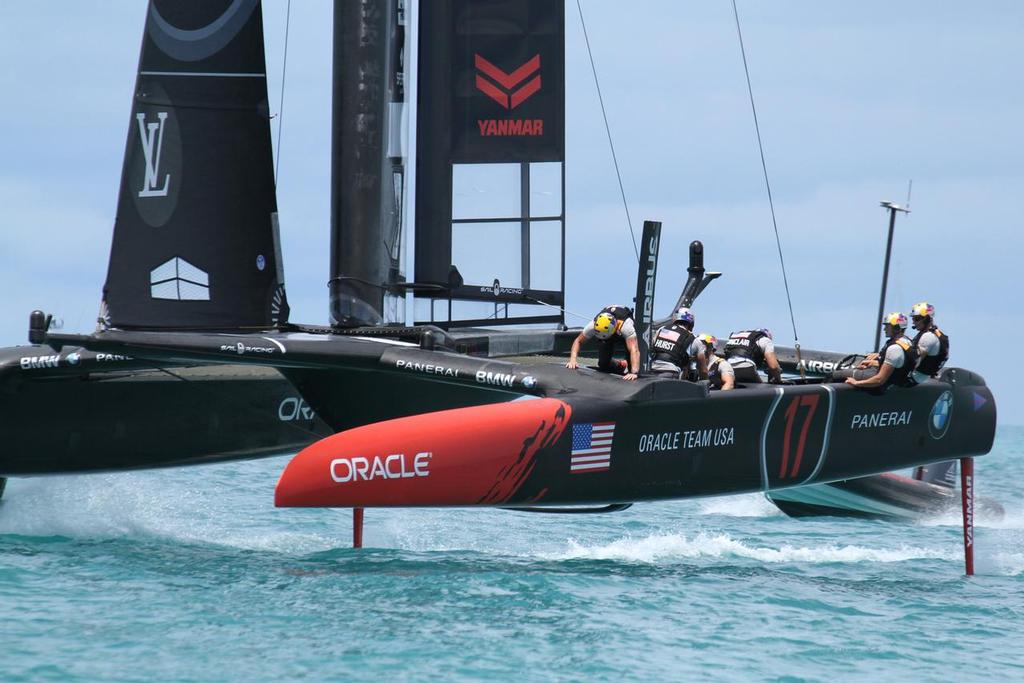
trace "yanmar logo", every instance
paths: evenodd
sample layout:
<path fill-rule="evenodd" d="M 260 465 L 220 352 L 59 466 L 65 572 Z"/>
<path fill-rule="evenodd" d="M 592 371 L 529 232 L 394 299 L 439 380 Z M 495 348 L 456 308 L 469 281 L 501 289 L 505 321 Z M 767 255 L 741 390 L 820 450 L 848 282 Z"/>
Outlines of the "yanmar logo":
<path fill-rule="evenodd" d="M 476 80 L 476 88 L 481 92 L 506 110 L 513 110 L 540 90 L 542 83 L 540 72 L 541 61 L 538 53 L 510 73 L 505 72 L 479 54 L 475 54 Z M 481 136 L 534 136 L 543 135 L 543 119 L 478 119 L 478 124 Z"/>
<path fill-rule="evenodd" d="M 540 68 L 540 54 L 536 55 L 511 73 L 506 73 L 487 60 L 479 54 L 475 54 L 476 78 L 476 88 L 506 109 L 514 109 L 541 89 L 541 76 L 538 72 Z M 525 80 L 536 73 L 534 77 L 524 84 Z M 486 80 L 485 75 L 495 82 Z"/>

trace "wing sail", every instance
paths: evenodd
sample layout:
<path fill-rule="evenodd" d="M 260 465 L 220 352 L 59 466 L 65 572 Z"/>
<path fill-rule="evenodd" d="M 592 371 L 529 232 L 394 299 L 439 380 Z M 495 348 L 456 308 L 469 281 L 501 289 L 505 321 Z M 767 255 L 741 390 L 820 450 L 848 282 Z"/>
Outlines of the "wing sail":
<path fill-rule="evenodd" d="M 125 329 L 205 329 L 266 328 L 288 321 L 279 246 L 260 1 L 256 0 L 175 3 L 153 0 L 149 5 L 130 120 L 108 273 L 103 292 L 102 324 Z"/>

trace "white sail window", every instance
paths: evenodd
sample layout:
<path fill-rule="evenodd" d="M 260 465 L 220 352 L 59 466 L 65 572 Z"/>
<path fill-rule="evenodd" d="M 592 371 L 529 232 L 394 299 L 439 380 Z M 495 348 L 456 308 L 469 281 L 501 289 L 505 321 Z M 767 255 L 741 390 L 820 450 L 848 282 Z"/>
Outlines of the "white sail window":
<path fill-rule="evenodd" d="M 473 219 L 519 218 L 522 214 L 521 209 L 521 174 L 520 163 L 510 164 L 452 164 L 452 220 Z"/>
<path fill-rule="evenodd" d="M 529 211 L 530 217 L 536 218 L 547 217 L 561 217 L 563 212 L 562 201 L 562 162 L 538 162 L 530 163 L 529 174 L 530 206 Z"/>
<path fill-rule="evenodd" d="M 531 221 L 530 226 L 530 288 L 535 289 L 557 291 L 561 290 L 562 238 L 562 221 Z"/>
<path fill-rule="evenodd" d="M 150 272 L 151 297 L 155 299 L 166 299 L 188 301 L 210 301 L 209 274 L 179 257 L 173 257 Z"/>
<path fill-rule="evenodd" d="M 522 287 L 521 254 L 521 233 L 522 227 L 520 222 L 455 223 L 452 227 L 452 263 L 458 267 L 466 285 L 491 285 L 497 278 L 502 287 Z"/>

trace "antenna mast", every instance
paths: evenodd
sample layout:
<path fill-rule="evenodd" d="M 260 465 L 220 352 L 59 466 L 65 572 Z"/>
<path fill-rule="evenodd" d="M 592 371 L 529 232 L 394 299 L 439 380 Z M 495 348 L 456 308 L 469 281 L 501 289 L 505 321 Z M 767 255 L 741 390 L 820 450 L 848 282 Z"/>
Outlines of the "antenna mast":
<path fill-rule="evenodd" d="M 884 263 L 879 306 L 875 327 L 875 340 L 873 348 L 877 351 L 880 347 L 881 321 L 883 316 L 892 247 L 894 232 L 895 220 L 897 212 L 909 213 L 909 201 L 907 207 L 902 207 L 890 201 L 882 201 L 880 206 L 889 210 L 890 216 L 887 244 Z M 909 199 L 909 188 L 908 190 L 908 201 Z"/>

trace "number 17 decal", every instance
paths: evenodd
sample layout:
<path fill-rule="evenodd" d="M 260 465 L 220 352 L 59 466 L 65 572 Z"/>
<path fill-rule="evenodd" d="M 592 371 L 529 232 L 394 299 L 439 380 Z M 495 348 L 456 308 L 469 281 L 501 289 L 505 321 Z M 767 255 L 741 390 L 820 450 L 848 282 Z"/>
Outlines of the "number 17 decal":
<path fill-rule="evenodd" d="M 779 472 L 779 478 L 794 478 L 799 470 L 806 444 L 808 430 L 818 406 L 820 396 L 816 393 L 811 395 L 793 396 L 785 413 L 786 422 L 781 465 Z M 786 476 L 786 468 L 789 458 L 793 426 L 799 407 L 807 407 L 801 427 L 795 455 L 790 473 Z"/>
<path fill-rule="evenodd" d="M 826 390 L 823 403 L 823 394 L 819 392 L 792 394 L 788 392 L 781 397 L 780 403 L 770 419 L 765 446 L 765 474 L 769 479 L 769 485 L 791 485 L 808 479 L 824 455 L 828 419 L 830 394 Z"/>

